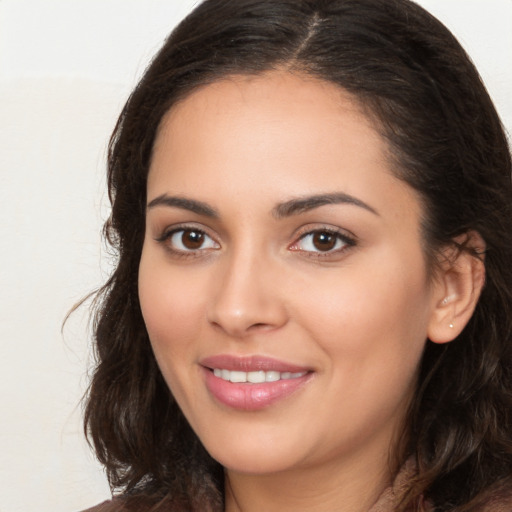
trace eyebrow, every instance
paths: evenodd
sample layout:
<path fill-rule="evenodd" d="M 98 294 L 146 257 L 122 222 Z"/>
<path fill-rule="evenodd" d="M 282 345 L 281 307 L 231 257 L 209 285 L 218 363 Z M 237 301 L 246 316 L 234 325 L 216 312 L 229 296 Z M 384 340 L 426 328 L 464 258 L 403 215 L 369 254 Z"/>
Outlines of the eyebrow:
<path fill-rule="evenodd" d="M 166 194 L 162 194 L 149 202 L 146 208 L 149 210 L 158 206 L 174 207 L 187 210 L 200 215 L 212 218 L 218 218 L 219 216 L 217 211 L 206 203 L 199 201 L 178 196 L 170 196 Z"/>
<path fill-rule="evenodd" d="M 364 202 L 348 194 L 341 192 L 333 193 L 321 194 L 303 197 L 295 198 L 278 205 L 272 210 L 273 215 L 277 218 L 287 217 L 307 212 L 308 211 L 325 205 L 338 204 L 347 204 L 356 206 L 364 209 L 378 216 L 379 214 L 376 210 Z"/>
<path fill-rule="evenodd" d="M 335 193 L 319 194 L 310 196 L 295 198 L 279 204 L 272 209 L 272 215 L 278 219 L 300 214 L 325 205 L 338 204 L 347 204 L 357 206 L 377 215 L 380 215 L 376 210 L 364 202 L 346 193 L 339 192 Z M 170 196 L 166 194 L 162 194 L 149 202 L 147 206 L 147 210 L 160 206 L 173 207 L 187 210 L 200 215 L 212 218 L 219 218 L 219 214 L 217 210 L 204 202 L 179 196 Z"/>

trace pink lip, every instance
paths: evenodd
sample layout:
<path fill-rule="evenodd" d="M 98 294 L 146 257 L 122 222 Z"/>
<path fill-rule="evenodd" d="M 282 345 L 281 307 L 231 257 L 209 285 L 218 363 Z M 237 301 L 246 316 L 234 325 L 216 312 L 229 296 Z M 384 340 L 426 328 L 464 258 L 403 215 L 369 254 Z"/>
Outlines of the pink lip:
<path fill-rule="evenodd" d="M 311 379 L 312 373 L 309 368 L 298 366 L 273 359 L 259 356 L 243 357 L 235 357 L 227 355 L 221 355 L 206 358 L 200 362 L 208 391 L 217 401 L 231 408 L 246 411 L 255 411 L 263 409 L 275 403 L 286 398 L 300 389 Z M 246 383 L 232 383 L 214 375 L 213 368 L 226 369 L 232 371 L 273 371 L 297 373 L 306 372 L 302 377 L 277 381 L 254 384 Z"/>

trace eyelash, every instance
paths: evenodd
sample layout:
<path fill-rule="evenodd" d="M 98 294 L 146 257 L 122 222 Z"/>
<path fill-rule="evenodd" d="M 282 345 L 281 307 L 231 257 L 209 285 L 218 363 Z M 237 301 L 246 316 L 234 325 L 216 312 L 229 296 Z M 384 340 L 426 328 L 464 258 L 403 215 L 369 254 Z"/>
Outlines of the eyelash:
<path fill-rule="evenodd" d="M 167 249 L 175 256 L 180 257 L 199 257 L 204 251 L 208 251 L 212 249 L 217 250 L 221 246 L 203 229 L 201 229 L 194 226 L 184 225 L 186 226 L 178 226 L 164 231 L 160 236 L 156 238 L 156 241 L 165 245 Z M 202 237 L 206 237 L 212 242 L 210 242 L 218 247 L 199 247 L 195 249 L 185 248 L 176 248 L 173 244 L 173 238 L 177 235 L 181 233 L 181 238 L 186 232 L 195 233 Z M 178 243 L 183 244 L 182 237 Z M 175 240 L 174 245 L 177 244 Z"/>
<path fill-rule="evenodd" d="M 312 258 L 327 258 L 334 255 L 340 255 L 356 245 L 356 239 L 336 229 L 323 227 L 313 229 L 309 228 L 302 233 L 295 242 L 288 246 L 288 250 L 300 252 Z M 158 237 L 155 240 L 160 243 L 165 244 L 166 248 L 175 256 L 180 257 L 200 257 L 205 251 L 216 250 L 220 249 L 220 244 L 204 230 L 193 226 L 186 225 L 184 226 L 178 226 L 165 231 Z M 325 251 L 319 250 L 311 250 L 300 248 L 299 245 L 309 237 L 313 237 L 316 235 L 326 235 L 329 237 L 335 236 L 334 247 Z M 195 233 L 200 237 L 208 238 L 210 247 L 204 247 L 190 248 L 176 248 L 176 243 L 183 245 L 183 236 L 186 232 Z M 172 242 L 174 237 L 181 233 L 181 237 L 176 241 Z M 315 243 L 312 239 L 310 243 Z M 337 246 L 341 243 L 341 248 Z"/>
<path fill-rule="evenodd" d="M 356 245 L 356 239 L 336 229 L 329 227 L 320 227 L 313 229 L 309 228 L 301 234 L 296 242 L 289 246 L 289 250 L 305 253 L 308 257 L 315 258 L 325 258 L 332 257 L 335 255 L 340 255 Z M 335 237 L 335 244 L 334 248 L 325 251 L 319 250 L 308 250 L 298 247 L 300 243 L 310 237 L 312 238 L 316 235 L 326 235 L 330 237 Z M 341 243 L 341 247 L 336 247 L 336 246 Z M 312 239 L 310 243 L 315 243 Z"/>

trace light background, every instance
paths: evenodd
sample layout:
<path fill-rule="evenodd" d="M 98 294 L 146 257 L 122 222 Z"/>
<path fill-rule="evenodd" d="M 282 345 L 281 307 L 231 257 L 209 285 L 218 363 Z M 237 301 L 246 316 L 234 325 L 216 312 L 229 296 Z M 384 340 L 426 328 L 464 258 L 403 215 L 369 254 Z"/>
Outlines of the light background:
<path fill-rule="evenodd" d="M 125 99 L 168 32 L 197 2 L 189 0 L 0 0 L 0 449 L 0 512 L 74 512 L 105 499 L 110 494 L 103 474 L 82 438 L 80 398 L 87 384 L 87 370 L 91 362 L 86 310 L 74 314 L 62 334 L 60 325 L 68 309 L 85 294 L 101 284 L 112 265 L 100 238 L 101 227 L 108 214 L 104 178 L 106 143 Z M 512 0 L 420 0 L 421 4 L 441 19 L 454 32 L 476 62 L 508 130 L 512 132 Z"/>

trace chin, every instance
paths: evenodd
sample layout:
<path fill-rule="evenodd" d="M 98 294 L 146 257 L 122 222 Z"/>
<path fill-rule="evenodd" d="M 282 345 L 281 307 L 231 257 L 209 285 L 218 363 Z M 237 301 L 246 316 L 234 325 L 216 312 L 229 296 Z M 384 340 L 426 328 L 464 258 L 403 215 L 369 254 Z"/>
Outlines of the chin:
<path fill-rule="evenodd" d="M 224 468 L 230 471 L 238 473 L 257 475 L 262 475 L 275 473 L 285 471 L 294 468 L 296 464 L 280 456 L 274 457 L 269 457 L 265 454 L 262 456 L 242 456 L 239 454 L 235 454 L 231 456 L 228 454 L 224 454 L 219 457 L 214 457 Z"/>
<path fill-rule="evenodd" d="M 299 463 L 297 446 L 282 446 L 276 450 L 274 443 L 256 443 L 252 440 L 248 443 L 234 442 L 226 443 L 222 446 L 217 443 L 215 447 L 211 448 L 206 445 L 207 450 L 211 456 L 225 468 L 234 472 L 250 474 L 268 474 L 287 470 L 293 468 Z"/>

